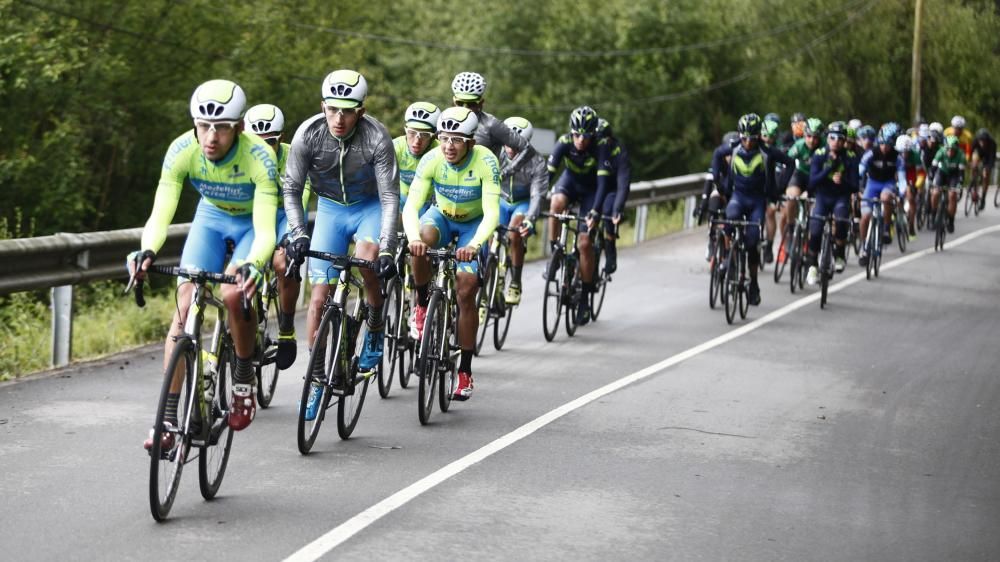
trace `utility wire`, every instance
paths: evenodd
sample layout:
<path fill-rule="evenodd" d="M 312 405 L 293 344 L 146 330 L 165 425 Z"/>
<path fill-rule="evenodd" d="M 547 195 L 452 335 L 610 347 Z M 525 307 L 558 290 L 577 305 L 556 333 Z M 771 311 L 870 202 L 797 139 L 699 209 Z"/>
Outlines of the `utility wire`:
<path fill-rule="evenodd" d="M 654 54 L 665 54 L 708 49 L 729 45 L 746 43 L 790 32 L 834 15 L 852 10 L 865 3 L 867 0 L 857 0 L 849 4 L 831 9 L 819 14 L 812 18 L 780 25 L 760 32 L 721 39 L 667 47 L 655 47 L 632 49 L 600 50 L 540 50 L 494 47 L 482 47 L 462 45 L 363 32 L 303 23 L 292 23 L 292 27 L 323 32 L 335 35 L 359 38 L 386 43 L 450 51 L 458 51 L 490 55 L 502 55 L 526 57 L 570 57 L 577 58 L 624 57 Z"/>

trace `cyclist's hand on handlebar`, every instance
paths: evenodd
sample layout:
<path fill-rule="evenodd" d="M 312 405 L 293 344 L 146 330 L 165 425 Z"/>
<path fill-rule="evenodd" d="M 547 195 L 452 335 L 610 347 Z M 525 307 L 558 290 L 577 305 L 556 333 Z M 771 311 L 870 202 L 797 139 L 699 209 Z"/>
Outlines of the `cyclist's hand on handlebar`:
<path fill-rule="evenodd" d="M 836 184 L 840 184 L 842 180 L 842 173 L 840 172 L 835 172 L 832 176 L 832 181 Z"/>
<path fill-rule="evenodd" d="M 254 264 L 248 263 L 244 263 L 238 269 L 236 273 L 236 278 L 238 285 L 243 292 L 247 299 L 253 298 L 258 286 L 262 284 L 263 280 L 263 276 Z"/>
<path fill-rule="evenodd" d="M 467 246 L 465 247 L 458 248 L 455 252 L 456 259 L 461 262 L 470 262 L 476 259 L 479 249 L 473 246 Z"/>
<path fill-rule="evenodd" d="M 379 278 L 384 280 L 392 278 L 398 273 L 393 255 L 387 252 L 383 252 L 379 254 L 376 266 L 376 273 Z"/>
<path fill-rule="evenodd" d="M 621 221 L 622 217 L 621 213 L 618 213 L 614 215 L 612 219 L 612 223 L 617 226 Z"/>
<path fill-rule="evenodd" d="M 151 250 L 146 250 L 142 251 L 134 251 L 127 255 L 127 267 L 130 277 L 134 277 L 139 281 L 146 279 L 148 269 L 156 258 L 156 254 Z"/>
<path fill-rule="evenodd" d="M 593 209 L 587 213 L 586 220 L 586 225 L 588 230 L 592 230 L 595 228 L 596 220 L 600 213 L 597 210 Z"/>
<path fill-rule="evenodd" d="M 409 243 L 409 249 L 412 256 L 418 257 L 422 257 L 426 255 L 428 247 L 422 240 L 414 240 Z"/>
<path fill-rule="evenodd" d="M 518 229 L 520 234 L 523 238 L 529 236 L 534 233 L 535 229 L 533 221 L 526 219 L 521 222 Z"/>
<path fill-rule="evenodd" d="M 309 236 L 303 235 L 289 242 L 285 250 L 287 256 L 293 265 L 297 266 L 304 262 L 305 258 L 305 253 L 309 250 L 310 244 Z"/>

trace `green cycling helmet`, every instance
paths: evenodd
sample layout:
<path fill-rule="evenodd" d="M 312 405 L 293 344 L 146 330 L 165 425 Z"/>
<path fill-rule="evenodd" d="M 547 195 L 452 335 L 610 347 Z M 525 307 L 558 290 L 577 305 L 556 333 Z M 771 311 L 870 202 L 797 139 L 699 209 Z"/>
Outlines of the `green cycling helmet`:
<path fill-rule="evenodd" d="M 823 130 L 823 122 L 818 118 L 813 117 L 806 120 L 805 130 L 805 134 L 809 136 L 818 136 L 822 134 Z"/>
<path fill-rule="evenodd" d="M 950 135 L 945 138 L 944 146 L 946 149 L 950 149 L 957 148 L 959 143 L 959 138 L 953 135 Z"/>
<path fill-rule="evenodd" d="M 778 122 L 769 119 L 765 119 L 763 123 L 762 130 L 762 134 L 769 137 L 773 137 L 776 136 L 779 128 Z"/>

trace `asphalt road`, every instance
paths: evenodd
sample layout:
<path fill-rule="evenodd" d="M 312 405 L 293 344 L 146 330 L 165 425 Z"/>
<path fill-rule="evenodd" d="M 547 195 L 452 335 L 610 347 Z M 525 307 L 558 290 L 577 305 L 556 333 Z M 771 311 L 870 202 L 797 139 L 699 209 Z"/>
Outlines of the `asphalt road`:
<path fill-rule="evenodd" d="M 733 328 L 707 306 L 707 272 L 702 231 L 659 239 L 624 251 L 600 321 L 547 344 L 541 336 L 540 264 L 527 267 L 525 295 L 503 352 L 490 351 L 474 361 L 476 395 L 422 428 L 417 421 L 414 386 L 382 401 L 372 387 L 354 438 L 341 442 L 332 421 L 325 425 L 311 456 L 301 457 L 295 445 L 295 422 L 304 358 L 282 376 L 274 404 L 237 438 L 218 500 L 201 500 L 194 466 L 187 467 L 169 522 L 154 523 L 147 505 L 148 458 L 140 445 L 151 422 L 160 380 L 161 352 L 155 347 L 0 388 L 0 558 L 11 560 L 99 559 L 188 560 L 222 556 L 244 559 L 410 560 L 449 557 L 477 560 L 1000 560 L 1000 385 L 995 335 L 1000 324 L 1000 213 L 991 208 L 977 219 L 959 219 L 946 252 L 913 256 L 933 242 L 923 233 L 902 263 L 890 249 L 878 281 L 857 280 L 855 263 L 840 277 L 828 310 L 821 311 L 813 289 L 802 298 L 762 276 L 763 303 Z M 619 388 L 605 386 L 634 374 Z M 960 236 L 993 227 L 963 242 Z"/>

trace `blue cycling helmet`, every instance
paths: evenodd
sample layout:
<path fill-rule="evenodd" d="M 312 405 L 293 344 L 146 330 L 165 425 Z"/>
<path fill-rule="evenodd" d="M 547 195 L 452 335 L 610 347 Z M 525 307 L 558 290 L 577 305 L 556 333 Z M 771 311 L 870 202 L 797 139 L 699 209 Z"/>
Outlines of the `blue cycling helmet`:
<path fill-rule="evenodd" d="M 876 131 L 872 126 L 868 125 L 863 125 L 857 132 L 857 137 L 860 139 L 867 139 L 871 140 L 876 138 Z"/>
<path fill-rule="evenodd" d="M 883 125 L 878 134 L 876 141 L 879 144 L 886 144 L 894 146 L 896 138 L 899 133 L 899 126 L 895 123 L 891 122 Z"/>

